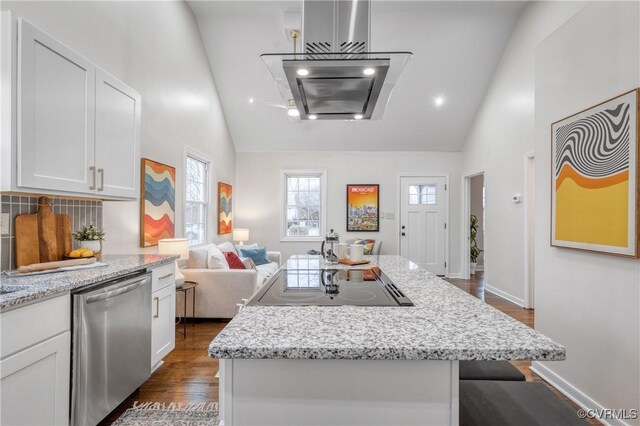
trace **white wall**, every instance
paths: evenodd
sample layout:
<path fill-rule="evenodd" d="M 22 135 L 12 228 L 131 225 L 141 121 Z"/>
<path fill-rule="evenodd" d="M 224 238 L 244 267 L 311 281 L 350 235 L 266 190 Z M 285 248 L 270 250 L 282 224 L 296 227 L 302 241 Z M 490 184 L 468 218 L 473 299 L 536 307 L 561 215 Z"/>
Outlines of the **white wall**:
<path fill-rule="evenodd" d="M 518 303 L 524 304 L 524 204 L 513 204 L 512 197 L 515 193 L 524 194 L 524 154 L 534 150 L 534 50 L 536 45 L 585 5 L 581 2 L 531 2 L 523 12 L 499 63 L 483 102 L 464 144 L 462 172 L 466 175 L 485 170 L 486 223 L 487 235 L 484 249 L 486 256 L 485 265 L 487 285 Z"/>
<path fill-rule="evenodd" d="M 596 2 L 586 7 L 542 42 L 536 50 L 535 84 L 536 218 L 535 283 L 536 328 L 567 347 L 567 361 L 559 363 L 548 362 L 535 367 L 568 389 L 572 386 L 577 389 L 576 395 L 585 403 L 615 409 L 640 410 L 640 260 L 550 247 L 550 188 L 551 182 L 550 123 L 640 86 L 640 2 Z M 628 423 L 638 425 L 640 420 L 636 419 Z"/>
<path fill-rule="evenodd" d="M 186 2 L 20 2 L 2 1 L 2 9 L 12 9 L 17 16 L 23 17 L 140 92 L 142 97 L 141 156 L 177 167 L 176 210 L 176 235 L 181 237 L 183 230 L 183 147 L 188 144 L 213 160 L 212 184 L 209 239 L 216 237 L 216 183 L 218 179 L 233 183 L 235 176 L 235 152 L 196 22 Z M 155 252 L 155 248 L 143 250 L 139 248 L 139 202 L 104 202 L 104 227 L 107 233 L 104 252 L 117 253 L 145 251 Z"/>
<path fill-rule="evenodd" d="M 237 153 L 236 226 L 250 228 L 250 239 L 270 249 L 281 251 L 285 259 L 292 254 L 304 253 L 311 248 L 319 249 L 320 242 L 280 242 L 281 200 L 280 175 L 281 169 L 326 169 L 328 182 L 327 201 L 327 228 L 333 228 L 339 233 L 342 240 L 356 236 L 368 237 L 383 241 L 382 254 L 398 254 L 398 238 L 399 174 L 404 173 L 424 174 L 446 172 L 450 173 L 450 182 L 459 182 L 460 153 L 414 152 L 410 153 L 390 152 L 309 152 L 303 153 Z M 346 232 L 346 186 L 350 184 L 380 184 L 380 212 L 395 212 L 395 220 L 381 219 L 380 232 L 362 233 Z M 450 229 L 450 273 L 455 274 L 460 272 L 459 228 L 453 225 Z M 450 185 L 449 194 L 450 223 L 459 224 L 460 198 L 459 185 Z"/>

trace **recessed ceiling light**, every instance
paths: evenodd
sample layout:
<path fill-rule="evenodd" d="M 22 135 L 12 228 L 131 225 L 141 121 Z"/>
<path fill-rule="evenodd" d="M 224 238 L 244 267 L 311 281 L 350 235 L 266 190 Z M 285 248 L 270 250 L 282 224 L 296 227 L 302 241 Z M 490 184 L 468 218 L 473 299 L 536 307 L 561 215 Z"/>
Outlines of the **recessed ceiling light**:
<path fill-rule="evenodd" d="M 363 74 L 369 76 L 375 74 L 375 69 L 373 68 L 366 68 L 363 70 Z"/>
<path fill-rule="evenodd" d="M 248 98 L 250 99 L 248 100 L 250 104 L 255 102 L 254 98 L 250 97 L 252 98 Z"/>
<path fill-rule="evenodd" d="M 309 73 L 309 71 L 305 69 L 298 69 L 297 72 L 298 75 L 301 76 L 307 76 Z"/>
<path fill-rule="evenodd" d="M 359 120 L 363 118 L 363 115 L 359 114 L 357 114 L 352 117 L 356 120 Z"/>
<path fill-rule="evenodd" d="M 310 115 L 307 117 L 311 120 L 315 120 L 317 119 L 317 115 Z"/>
<path fill-rule="evenodd" d="M 444 97 L 440 96 L 439 96 L 435 98 L 434 99 L 434 105 L 438 107 L 442 106 L 443 105 L 445 101 Z"/>
<path fill-rule="evenodd" d="M 292 117 L 296 117 L 299 116 L 299 112 L 296 107 L 292 107 L 287 109 L 287 114 Z"/>

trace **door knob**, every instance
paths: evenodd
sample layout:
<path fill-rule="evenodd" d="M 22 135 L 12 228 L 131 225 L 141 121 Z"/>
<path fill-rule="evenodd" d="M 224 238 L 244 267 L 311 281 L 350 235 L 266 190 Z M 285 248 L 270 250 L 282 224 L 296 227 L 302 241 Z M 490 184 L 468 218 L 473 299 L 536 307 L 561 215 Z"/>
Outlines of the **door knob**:
<path fill-rule="evenodd" d="M 405 227 L 404 225 L 400 227 L 402 228 L 400 229 L 403 229 L 404 231 Z"/>
<path fill-rule="evenodd" d="M 402 232 L 401 235 L 404 236 L 406 235 L 405 232 Z"/>

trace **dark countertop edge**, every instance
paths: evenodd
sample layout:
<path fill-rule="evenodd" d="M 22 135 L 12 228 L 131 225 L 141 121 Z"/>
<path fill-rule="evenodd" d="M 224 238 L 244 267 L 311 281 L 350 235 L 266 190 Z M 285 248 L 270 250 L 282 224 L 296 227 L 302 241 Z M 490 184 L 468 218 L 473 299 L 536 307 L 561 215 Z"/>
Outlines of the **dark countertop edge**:
<path fill-rule="evenodd" d="M 147 270 L 170 263 L 178 258 L 178 255 L 162 255 L 163 258 L 146 263 L 142 263 L 137 266 L 123 269 L 122 272 L 116 272 L 108 278 L 103 280 L 99 277 L 92 279 L 86 279 L 79 283 L 66 286 L 62 286 L 58 289 L 44 288 L 39 290 L 34 290 L 29 294 L 0 302 L 0 313 L 6 312 L 60 296 L 68 294 L 73 290 L 87 286 L 93 285 L 102 281 L 116 279 L 129 274 L 143 270 Z"/>

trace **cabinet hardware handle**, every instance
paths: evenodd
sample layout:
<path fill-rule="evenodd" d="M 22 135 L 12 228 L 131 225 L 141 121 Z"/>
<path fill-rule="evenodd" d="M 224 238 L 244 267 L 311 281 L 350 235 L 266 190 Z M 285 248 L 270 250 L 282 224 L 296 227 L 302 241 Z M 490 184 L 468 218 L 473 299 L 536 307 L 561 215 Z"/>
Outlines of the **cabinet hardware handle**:
<path fill-rule="evenodd" d="M 93 177 L 92 178 L 93 182 L 91 186 L 90 185 L 90 190 L 95 190 L 96 188 L 96 169 L 93 165 L 89 168 L 92 173 L 93 173 Z"/>
<path fill-rule="evenodd" d="M 170 273 L 166 275 L 158 278 L 159 281 L 162 280 L 166 279 L 174 275 L 172 274 L 174 273 Z"/>
<path fill-rule="evenodd" d="M 404 236 L 407 234 L 404 232 L 402 232 L 401 235 Z"/>
<path fill-rule="evenodd" d="M 154 297 L 154 299 L 156 303 L 156 314 L 152 317 L 154 318 L 158 318 L 159 316 L 159 297 Z"/>
<path fill-rule="evenodd" d="M 101 185 L 98 189 L 98 191 L 104 191 L 104 169 L 102 168 L 98 168 L 97 170 L 101 177 Z"/>

